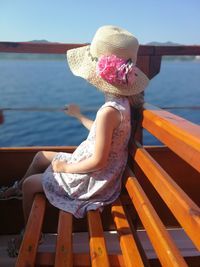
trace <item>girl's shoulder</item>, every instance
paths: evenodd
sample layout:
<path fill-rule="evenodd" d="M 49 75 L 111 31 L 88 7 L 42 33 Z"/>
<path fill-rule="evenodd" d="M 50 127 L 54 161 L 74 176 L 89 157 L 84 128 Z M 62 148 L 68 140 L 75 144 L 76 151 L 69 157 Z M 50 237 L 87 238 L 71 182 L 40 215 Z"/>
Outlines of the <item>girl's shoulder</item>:
<path fill-rule="evenodd" d="M 120 97 L 116 98 L 115 98 L 107 100 L 101 107 L 98 111 L 97 113 L 97 117 L 101 114 L 105 112 L 110 113 L 109 118 L 113 119 L 112 118 L 112 116 L 114 116 L 119 119 L 121 123 L 120 124 L 123 128 L 123 123 L 124 121 L 129 122 L 130 120 L 130 106 L 128 98 L 124 97 L 118 98 Z M 110 107 L 112 109 L 107 109 Z"/>
<path fill-rule="evenodd" d="M 120 111 L 126 110 L 128 111 L 130 110 L 130 106 L 129 101 L 127 97 L 119 97 L 111 96 L 113 97 L 109 97 L 103 105 L 101 106 L 100 110 L 105 107 L 108 107 L 109 106 L 114 108 Z"/>

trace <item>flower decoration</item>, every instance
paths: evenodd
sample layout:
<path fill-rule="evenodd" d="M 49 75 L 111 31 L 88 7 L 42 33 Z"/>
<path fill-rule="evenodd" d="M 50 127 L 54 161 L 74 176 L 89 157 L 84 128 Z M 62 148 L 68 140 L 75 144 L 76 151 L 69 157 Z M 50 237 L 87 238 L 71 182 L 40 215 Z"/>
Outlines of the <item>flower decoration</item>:
<path fill-rule="evenodd" d="M 98 61 L 97 64 L 96 70 L 98 75 L 109 83 L 111 84 L 118 85 L 132 85 L 135 80 L 136 76 L 137 76 L 135 68 L 131 59 L 126 60 L 119 58 L 114 55 L 109 55 L 111 56 L 101 56 Z"/>

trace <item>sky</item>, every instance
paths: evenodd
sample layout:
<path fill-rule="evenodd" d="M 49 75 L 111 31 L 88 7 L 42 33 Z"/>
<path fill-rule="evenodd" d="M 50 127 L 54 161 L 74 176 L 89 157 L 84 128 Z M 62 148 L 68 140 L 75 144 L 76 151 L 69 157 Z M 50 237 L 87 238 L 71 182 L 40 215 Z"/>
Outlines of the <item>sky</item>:
<path fill-rule="evenodd" d="M 105 25 L 112 25 L 119 26 L 128 30 L 136 36 L 141 44 L 145 44 L 153 41 L 164 42 L 171 41 L 176 43 L 189 45 L 200 44 L 200 0 L 110 0 L 18 0 L 0 0 L 0 41 L 11 41 L 20 42 L 45 39 L 51 42 L 74 43 L 86 43 L 91 42 L 93 36 L 99 27 Z"/>

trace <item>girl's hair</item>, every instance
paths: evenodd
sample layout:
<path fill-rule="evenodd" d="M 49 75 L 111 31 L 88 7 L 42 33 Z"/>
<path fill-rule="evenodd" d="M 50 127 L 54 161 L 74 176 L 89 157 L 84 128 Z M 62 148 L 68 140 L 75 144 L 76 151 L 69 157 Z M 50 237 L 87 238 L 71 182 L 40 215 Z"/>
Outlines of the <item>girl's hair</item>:
<path fill-rule="evenodd" d="M 130 103 L 132 107 L 132 108 L 136 108 L 137 109 L 142 107 L 144 103 L 144 92 L 142 92 L 140 93 L 135 95 L 129 96 L 128 97 Z"/>

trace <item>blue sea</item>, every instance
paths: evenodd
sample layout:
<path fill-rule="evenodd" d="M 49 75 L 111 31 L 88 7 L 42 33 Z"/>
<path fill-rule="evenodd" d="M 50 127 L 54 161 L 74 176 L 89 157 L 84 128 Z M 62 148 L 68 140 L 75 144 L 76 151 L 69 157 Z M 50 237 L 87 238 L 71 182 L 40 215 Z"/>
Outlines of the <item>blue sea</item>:
<path fill-rule="evenodd" d="M 83 79 L 73 76 L 64 60 L 18 60 L 0 60 L 0 109 L 7 108 L 25 108 L 29 107 L 48 108 L 63 108 L 66 104 L 73 103 L 80 105 L 84 114 L 94 119 L 97 110 L 105 100 L 103 94 L 87 83 Z M 4 111 L 4 123 L 0 125 L 0 147 L 25 146 L 77 145 L 87 137 L 88 132 L 77 120 L 68 116 L 63 112 L 40 112 Z M 160 74 L 153 79 L 147 89 L 145 95 L 146 102 L 162 107 L 169 106 L 196 106 L 200 105 L 200 61 L 180 61 L 163 61 Z M 200 124 L 200 110 L 181 109 L 181 110 L 172 109 L 171 112 L 181 116 L 195 123 Z M 158 141 L 145 132 L 144 144 L 158 144 Z"/>

